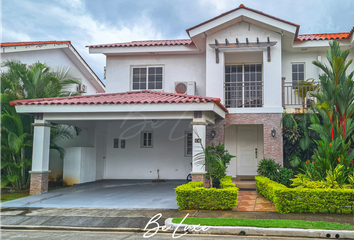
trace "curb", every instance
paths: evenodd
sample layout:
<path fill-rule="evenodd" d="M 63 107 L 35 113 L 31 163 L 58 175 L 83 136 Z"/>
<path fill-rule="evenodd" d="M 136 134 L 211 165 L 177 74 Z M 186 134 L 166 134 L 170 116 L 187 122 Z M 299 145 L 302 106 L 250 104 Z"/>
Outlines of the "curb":
<path fill-rule="evenodd" d="M 178 224 L 172 223 L 172 218 L 169 218 L 165 220 L 166 227 L 169 227 L 169 230 L 173 230 L 177 229 L 177 232 L 187 232 L 190 234 L 208 234 L 231 235 L 259 236 L 267 236 L 290 237 L 317 238 L 348 239 L 354 239 L 354 231 L 342 230 L 334 230 L 312 229 L 306 229 L 284 228 L 264 228 L 256 227 L 222 226 L 205 226 L 182 224 Z M 196 227 L 200 228 L 205 227 L 210 228 L 206 231 L 200 230 L 192 230 Z"/>
<path fill-rule="evenodd" d="M 97 231 L 122 232 L 144 232 L 144 229 L 138 228 L 114 228 L 94 227 L 81 227 L 61 226 L 48 226 L 28 225 L 2 225 L 1 224 L 0 229 L 15 230 L 52 230 L 79 231 Z"/>

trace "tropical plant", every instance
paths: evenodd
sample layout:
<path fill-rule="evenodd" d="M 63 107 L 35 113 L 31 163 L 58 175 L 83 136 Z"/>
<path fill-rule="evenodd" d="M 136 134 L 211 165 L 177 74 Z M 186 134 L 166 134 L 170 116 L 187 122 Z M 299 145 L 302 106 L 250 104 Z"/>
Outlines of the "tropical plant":
<path fill-rule="evenodd" d="M 294 173 L 295 172 L 291 169 L 283 168 L 281 168 L 279 173 L 280 177 L 279 182 L 280 183 L 284 185 L 289 187 L 291 185 L 291 181 L 290 180 L 292 177 Z"/>
<path fill-rule="evenodd" d="M 220 143 L 215 146 L 212 142 L 212 145 L 205 148 L 202 143 L 201 145 L 202 151 L 193 156 L 193 160 L 194 164 L 198 164 L 199 161 L 205 161 L 204 165 L 207 171 L 206 178 L 209 179 L 210 186 L 212 189 L 214 184 L 219 185 L 219 180 L 226 176 L 227 163 L 229 163 L 231 159 L 236 156 L 229 154 L 228 150 L 225 149 L 224 145 Z"/>
<path fill-rule="evenodd" d="M 278 162 L 277 164 L 274 159 L 270 159 L 270 158 L 268 159 L 263 159 L 259 162 L 257 172 L 262 176 L 264 176 L 274 181 L 279 182 L 280 178 L 280 174 L 281 166 Z"/>
<path fill-rule="evenodd" d="M 32 116 L 28 115 L 21 115 L 17 113 L 14 107 L 9 104 L 10 101 L 34 98 L 41 98 L 56 97 L 74 95 L 70 91 L 73 87 L 73 84 L 80 84 L 81 82 L 77 75 L 72 69 L 64 67 L 54 70 L 44 64 L 38 62 L 29 66 L 18 61 L 5 61 L 2 66 L 1 79 L 1 167 L 2 171 L 1 182 L 1 187 L 11 183 L 14 188 L 18 190 L 28 188 L 30 176 L 28 172 L 31 167 L 32 148 L 33 130 L 31 124 L 34 120 Z M 78 130 L 70 127 L 61 127 L 57 125 L 51 131 L 51 139 L 50 148 L 59 150 L 61 158 L 65 152 L 56 143 L 59 138 L 72 138 L 75 133 L 71 130 Z"/>
<path fill-rule="evenodd" d="M 316 97 L 317 102 L 314 108 L 315 112 L 311 117 L 312 124 L 310 128 L 318 134 L 319 139 L 314 141 L 316 145 L 312 161 L 314 165 L 313 169 L 317 172 L 315 178 L 323 179 L 329 169 L 335 169 L 338 164 L 348 167 L 350 163 L 354 158 L 354 151 L 348 152 L 351 141 L 351 137 L 354 131 L 354 123 L 351 118 L 354 113 L 354 83 L 353 79 L 354 71 L 346 76 L 346 71 L 353 60 L 346 60 L 349 54 L 349 50 L 342 51 L 337 41 L 330 42 L 330 48 L 327 52 L 327 58 L 330 65 L 329 67 L 315 60 L 313 64 L 319 67 L 324 73 L 319 76 L 321 83 L 321 90 L 317 93 L 312 93 L 312 96 Z M 319 116 L 322 118 L 321 122 Z"/>
<path fill-rule="evenodd" d="M 283 142 L 284 164 L 287 167 L 292 167 L 296 173 L 300 167 L 304 164 L 305 160 L 311 158 L 313 152 L 314 144 L 314 140 L 317 139 L 317 134 L 309 128 L 311 124 L 311 120 L 310 119 L 312 114 L 308 113 L 302 114 L 289 114 L 285 113 L 282 118 L 283 132 Z"/>
<path fill-rule="evenodd" d="M 318 86 L 314 84 L 315 79 L 314 78 L 310 78 L 306 80 L 302 80 L 297 83 L 297 87 L 295 91 L 296 94 L 302 99 L 304 104 L 306 104 L 306 98 L 309 92 L 314 92 L 317 88 L 318 90 Z"/>

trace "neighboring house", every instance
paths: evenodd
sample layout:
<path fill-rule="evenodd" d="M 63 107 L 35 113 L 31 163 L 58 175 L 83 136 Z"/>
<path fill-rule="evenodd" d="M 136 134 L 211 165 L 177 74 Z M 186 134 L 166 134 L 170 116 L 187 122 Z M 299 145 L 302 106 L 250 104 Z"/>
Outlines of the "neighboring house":
<path fill-rule="evenodd" d="M 106 54 L 106 81 L 108 94 L 95 96 L 63 98 L 56 100 L 30 100 L 13 102 L 20 113 L 36 113 L 35 136 L 33 163 L 31 188 L 35 194 L 45 190 L 44 180 L 48 170 L 47 149 L 42 147 L 46 142 L 50 122 L 59 122 L 80 126 L 86 126 L 90 131 L 91 147 L 68 148 L 64 164 L 64 179 L 71 179 L 74 184 L 102 179 L 154 179 L 158 177 L 165 179 L 183 179 L 192 171 L 193 181 L 204 181 L 205 171 L 202 160 L 190 167 L 192 156 L 201 151 L 200 144 L 206 145 L 224 143 L 229 152 L 237 157 L 232 159 L 228 168 L 228 174 L 234 177 L 257 176 L 257 163 L 263 158 L 274 158 L 278 163 L 283 163 L 283 147 L 280 121 L 284 111 L 294 111 L 305 106 L 302 99 L 295 94 L 298 81 L 310 78 L 318 79 L 319 69 L 310 63 L 315 59 L 327 63 L 325 56 L 331 39 L 337 39 L 341 44 L 343 49 L 353 49 L 353 31 L 346 33 L 299 35 L 299 25 L 271 16 L 259 11 L 241 6 L 186 30 L 191 39 L 179 40 L 137 41 L 126 43 L 88 45 L 91 54 Z M 349 57 L 354 58 L 353 51 Z M 38 191 L 38 186 L 44 189 Z"/>
<path fill-rule="evenodd" d="M 73 88 L 73 92 L 81 91 L 82 95 L 87 95 L 105 92 L 105 86 L 99 78 L 81 56 L 70 42 L 72 41 L 39 41 L 35 42 L 12 42 L 0 43 L 1 47 L 1 61 L 3 62 L 7 60 L 17 60 L 28 65 L 39 62 L 48 64 L 54 70 L 58 67 L 69 67 L 75 70 L 82 82 L 82 86 L 79 90 L 76 85 Z"/>
<path fill-rule="evenodd" d="M 69 67 L 74 70 L 82 82 L 81 86 L 73 85 L 72 90 L 73 94 L 79 91 L 82 95 L 88 95 L 105 92 L 105 86 L 94 72 L 72 45 L 70 41 L 38 41 L 34 42 L 11 42 L 1 43 L 1 61 L 3 62 L 7 60 L 15 60 L 30 65 L 38 62 L 45 63 L 55 71 L 58 67 Z M 63 161 L 61 160 L 57 151 L 51 149 L 50 156 L 50 167 L 51 171 L 50 175 L 50 179 L 53 180 L 60 178 L 63 173 Z M 85 142 L 87 138 L 88 130 L 82 127 L 82 131 L 79 137 L 71 140 L 64 140 L 57 143 L 63 147 L 88 145 Z"/>

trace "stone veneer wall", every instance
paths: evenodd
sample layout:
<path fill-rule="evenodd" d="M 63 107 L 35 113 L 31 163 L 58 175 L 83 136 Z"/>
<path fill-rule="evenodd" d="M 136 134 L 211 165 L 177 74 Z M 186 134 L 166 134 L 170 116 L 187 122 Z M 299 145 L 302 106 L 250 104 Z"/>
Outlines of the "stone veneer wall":
<path fill-rule="evenodd" d="M 225 120 L 225 125 L 238 124 L 259 124 L 263 125 L 264 147 L 264 158 L 273 158 L 278 163 L 283 164 L 283 144 L 282 129 L 280 123 L 282 117 L 282 113 L 258 113 L 252 114 L 238 113 L 236 114 L 227 114 Z M 276 136 L 273 138 L 271 135 L 271 130 L 274 128 L 276 131 Z"/>
<path fill-rule="evenodd" d="M 49 172 L 45 172 L 47 173 L 31 173 L 30 186 L 30 195 L 40 194 L 48 191 L 48 178 Z"/>
<path fill-rule="evenodd" d="M 213 142 L 215 144 L 213 145 L 218 145 L 219 143 L 224 144 L 225 134 L 225 128 L 224 130 L 225 123 L 225 119 L 219 118 L 218 117 L 215 121 L 215 124 L 207 125 L 206 130 L 206 146 L 210 146 Z M 211 131 L 213 130 L 213 128 L 216 133 L 214 140 L 211 136 Z"/>

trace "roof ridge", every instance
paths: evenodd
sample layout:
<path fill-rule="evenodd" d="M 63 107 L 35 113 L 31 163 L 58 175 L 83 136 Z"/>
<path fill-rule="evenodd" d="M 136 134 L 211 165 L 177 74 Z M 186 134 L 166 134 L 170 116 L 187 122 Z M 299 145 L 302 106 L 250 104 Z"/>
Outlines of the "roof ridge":
<path fill-rule="evenodd" d="M 187 40 L 187 41 L 191 39 L 166 39 L 158 40 L 160 39 L 156 40 L 142 40 L 130 41 L 133 42 L 139 42 L 154 41 L 172 41 L 185 40 L 183 41 Z"/>
<path fill-rule="evenodd" d="M 312 33 L 300 34 L 297 36 L 310 35 L 316 35 L 317 34 L 324 35 L 327 34 L 325 35 L 329 34 L 327 35 L 332 34 L 350 34 L 350 32 L 334 32 L 332 33 Z M 354 30 L 354 27 L 353 28 Z"/>
<path fill-rule="evenodd" d="M 34 45 L 45 44 L 50 44 L 63 43 L 67 43 L 71 44 L 71 41 L 67 40 L 59 41 L 54 40 L 52 41 L 35 41 L 17 42 L 4 42 L 0 43 L 1 47 L 14 46 Z"/>
<path fill-rule="evenodd" d="M 91 48 L 110 47 L 132 47 L 151 46 L 166 46 L 185 45 L 192 45 L 193 41 L 190 39 L 171 39 L 169 40 L 144 40 L 125 42 L 114 43 L 100 44 L 91 45 L 87 45 L 85 46 Z"/>

